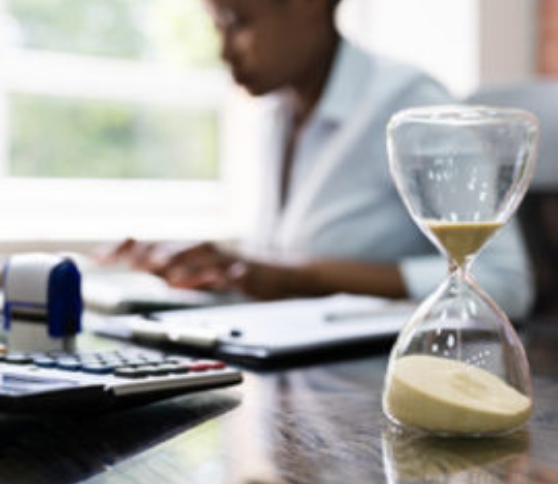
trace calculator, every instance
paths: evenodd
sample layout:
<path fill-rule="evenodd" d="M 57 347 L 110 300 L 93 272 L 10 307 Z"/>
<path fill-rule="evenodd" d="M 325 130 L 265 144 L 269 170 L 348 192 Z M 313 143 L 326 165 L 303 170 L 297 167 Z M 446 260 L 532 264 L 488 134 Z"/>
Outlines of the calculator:
<path fill-rule="evenodd" d="M 95 412 L 145 403 L 186 393 L 233 385 L 242 382 L 242 374 L 219 360 L 190 358 L 180 355 L 169 355 L 130 348 L 122 350 L 36 353 L 8 353 L 0 356 L 0 412 L 39 413 Z"/>

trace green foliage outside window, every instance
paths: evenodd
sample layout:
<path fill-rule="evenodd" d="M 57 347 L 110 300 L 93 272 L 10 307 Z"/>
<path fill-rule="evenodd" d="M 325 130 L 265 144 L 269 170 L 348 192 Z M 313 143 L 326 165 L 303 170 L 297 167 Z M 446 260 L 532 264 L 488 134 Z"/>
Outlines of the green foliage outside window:
<path fill-rule="evenodd" d="M 218 175 L 217 150 L 217 123 L 216 114 L 211 112 L 194 113 L 178 108 L 159 108 L 110 102 L 68 100 L 24 95 L 18 95 L 11 98 L 11 122 L 14 135 L 11 146 L 11 176 L 99 178 L 134 178 L 209 179 L 214 178 Z"/>
<path fill-rule="evenodd" d="M 218 41 L 210 20 L 203 10 L 202 0 L 8 0 L 8 13 L 16 27 L 15 43 L 22 47 L 58 51 L 79 54 L 142 60 L 170 62 L 184 66 L 208 67 L 218 65 L 217 57 Z"/>
<path fill-rule="evenodd" d="M 218 175 L 218 114 L 214 111 L 202 111 L 138 104 L 58 98 L 25 94 L 13 94 L 9 96 L 10 120 L 10 174 L 14 176 L 45 177 L 215 179 Z M 217 38 L 200 0 L 7 0 L 8 13 L 11 17 L 13 43 L 20 48 L 55 51 L 83 55 L 162 63 L 189 68 L 220 67 L 217 54 Z"/>

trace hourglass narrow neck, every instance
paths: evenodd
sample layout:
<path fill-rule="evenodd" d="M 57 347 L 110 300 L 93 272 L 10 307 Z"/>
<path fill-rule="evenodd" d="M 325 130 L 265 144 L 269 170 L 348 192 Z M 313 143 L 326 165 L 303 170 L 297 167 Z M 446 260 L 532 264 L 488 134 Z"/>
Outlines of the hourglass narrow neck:
<path fill-rule="evenodd" d="M 450 276 L 454 275 L 455 276 L 458 272 L 460 278 L 464 278 L 470 274 L 470 269 L 473 261 L 475 257 L 472 256 L 465 259 L 461 264 L 449 257 L 448 264 L 448 272 Z"/>
<path fill-rule="evenodd" d="M 467 283 L 467 279 L 469 276 L 468 272 L 471 262 L 470 260 L 460 265 L 454 261 L 450 259 L 449 267 L 448 282 L 447 280 L 450 293 L 456 296 L 461 294 L 466 291 Z"/>

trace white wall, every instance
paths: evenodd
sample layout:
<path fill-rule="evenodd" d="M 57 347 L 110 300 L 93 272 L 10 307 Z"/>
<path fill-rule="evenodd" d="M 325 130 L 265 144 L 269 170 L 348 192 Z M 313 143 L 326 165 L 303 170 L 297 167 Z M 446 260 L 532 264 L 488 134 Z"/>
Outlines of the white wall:
<path fill-rule="evenodd" d="M 4 175 L 6 171 L 8 156 L 8 141 L 7 137 L 8 131 L 8 109 L 7 96 L 3 93 L 4 88 L 3 75 L 4 70 L 2 60 L 2 53 L 0 49 L 0 177 Z"/>
<path fill-rule="evenodd" d="M 454 92 L 459 95 L 472 89 L 476 84 L 478 76 L 477 56 L 478 46 L 477 23 L 477 0 L 346 0 L 340 16 L 340 22 L 344 31 L 360 43 L 375 51 L 422 67 L 446 84 Z"/>
<path fill-rule="evenodd" d="M 8 106 L 6 94 L 6 74 L 7 64 L 5 52 L 5 42 L 3 37 L 7 35 L 6 31 L 0 30 L 0 176 L 5 175 L 8 157 L 8 142 L 7 138 L 8 132 Z M 5 8 L 5 0 L 0 0 L 0 25 L 2 24 Z"/>
<path fill-rule="evenodd" d="M 479 30 L 481 51 L 479 57 L 479 70 L 480 78 L 483 83 L 495 83 L 525 80 L 535 75 L 536 70 L 538 31 L 538 16 L 539 0 L 479 0 Z"/>
<path fill-rule="evenodd" d="M 534 73 L 534 53 L 536 41 L 536 0 L 345 0 L 340 13 L 340 23 L 343 30 L 352 38 L 369 48 L 390 56 L 421 66 L 443 82 L 457 95 L 465 95 L 477 88 L 481 83 L 522 80 Z"/>

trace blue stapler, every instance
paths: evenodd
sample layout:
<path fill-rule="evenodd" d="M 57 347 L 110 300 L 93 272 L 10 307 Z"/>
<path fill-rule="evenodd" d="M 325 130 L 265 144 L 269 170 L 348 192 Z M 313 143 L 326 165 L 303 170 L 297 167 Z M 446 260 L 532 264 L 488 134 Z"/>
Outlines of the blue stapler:
<path fill-rule="evenodd" d="M 81 276 L 74 262 L 67 258 L 52 254 L 20 254 L 10 258 L 4 269 L 4 329 L 7 334 L 7 342 L 9 350 L 26 352 L 41 351 L 57 351 L 70 352 L 75 350 L 75 336 L 80 332 L 83 307 L 81 292 Z"/>

